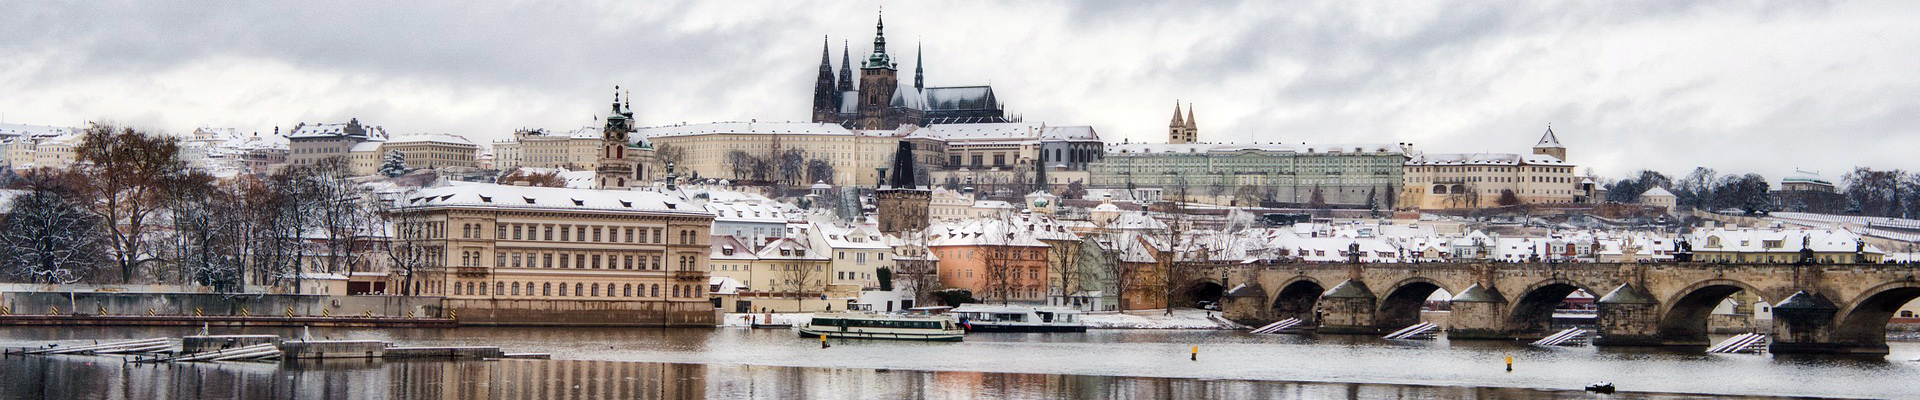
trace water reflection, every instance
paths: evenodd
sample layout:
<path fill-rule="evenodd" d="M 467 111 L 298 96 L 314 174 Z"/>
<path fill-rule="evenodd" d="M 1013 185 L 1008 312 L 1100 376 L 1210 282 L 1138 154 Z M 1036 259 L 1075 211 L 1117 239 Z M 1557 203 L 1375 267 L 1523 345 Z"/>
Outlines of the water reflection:
<path fill-rule="evenodd" d="M 1521 389 L 1339 383 L 1285 382 L 971 372 L 938 372 L 873 369 L 847 369 L 561 360 L 418 361 L 336 360 L 280 364 L 228 363 L 133 364 L 114 357 L 54 356 L 0 358 L 0 398 L 192 399 L 337 399 L 341 398 L 436 399 L 651 399 L 752 398 L 758 399 L 837 398 L 1023 399 L 1032 398 L 1163 399 L 1317 399 L 1321 398 L 1488 399 L 1525 398 L 1609 398 L 1577 392 Z M 1618 398 L 1690 398 L 1682 395 L 1630 394 Z"/>
<path fill-rule="evenodd" d="M 615 388 L 612 398 L 661 396 L 673 384 L 702 390 L 672 392 L 679 398 L 710 394 L 720 398 L 786 398 L 794 396 L 971 398 L 978 396 L 1022 398 L 1089 397 L 1271 397 L 1411 397 L 1450 398 L 1496 397 L 1500 387 L 1572 390 L 1601 379 L 1633 391 L 1888 398 L 1920 398 L 1920 388 L 1907 384 L 1920 376 L 1920 343 L 1894 342 L 1891 356 L 1875 357 L 1705 354 L 1696 349 L 1616 347 L 1545 348 L 1504 341 L 1389 341 L 1366 335 L 1262 335 L 1214 331 L 1102 331 L 1079 334 L 981 334 L 959 343 L 844 341 L 826 350 L 785 330 L 580 328 L 315 329 L 315 338 L 385 340 L 401 345 L 497 345 L 512 351 L 548 352 L 561 361 L 541 362 L 545 370 L 508 369 L 520 360 L 491 363 L 370 363 L 359 361 L 267 368 L 249 365 L 120 366 L 114 358 L 86 358 L 96 365 L 66 365 L 34 373 L 77 382 L 102 382 L 109 378 L 61 378 L 91 374 L 118 377 L 114 398 L 198 398 L 201 390 L 246 394 L 257 389 L 265 397 L 292 397 L 291 392 L 418 398 L 546 398 L 571 393 L 575 385 L 596 396 L 601 386 Z M 0 327 L 0 346 L 76 345 L 98 340 L 179 336 L 198 333 L 198 328 L 144 328 Z M 298 328 L 215 329 L 213 333 L 302 334 Z M 14 381 L 18 359 L 0 363 L 0 375 Z M 1508 355 L 1516 358 L 1517 369 L 1505 372 L 1500 361 Z M 1188 361 L 1188 349 L 1201 346 L 1200 362 Z M 706 365 L 698 369 L 676 370 L 653 365 Z M 532 387 L 565 387 L 567 391 L 534 393 Z M 84 384 L 60 390 L 102 390 Z M 1363 384 L 1293 382 L 1359 382 Z"/>

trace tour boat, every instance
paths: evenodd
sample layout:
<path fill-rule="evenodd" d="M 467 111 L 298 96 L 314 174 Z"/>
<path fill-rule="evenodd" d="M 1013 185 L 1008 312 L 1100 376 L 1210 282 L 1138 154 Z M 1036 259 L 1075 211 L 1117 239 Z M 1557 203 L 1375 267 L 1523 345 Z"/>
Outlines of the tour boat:
<path fill-rule="evenodd" d="M 1021 306 L 980 306 L 968 305 L 952 310 L 953 314 L 959 315 L 962 327 L 971 332 L 1085 332 L 1086 326 L 1079 320 L 1077 311 L 1064 309 L 1043 309 Z"/>
<path fill-rule="evenodd" d="M 961 341 L 965 333 L 952 317 L 943 315 L 909 315 L 866 313 L 823 313 L 814 315 L 812 319 L 798 326 L 797 331 L 801 337 L 811 338 L 823 336 L 833 338 L 882 339 L 934 341 Z"/>

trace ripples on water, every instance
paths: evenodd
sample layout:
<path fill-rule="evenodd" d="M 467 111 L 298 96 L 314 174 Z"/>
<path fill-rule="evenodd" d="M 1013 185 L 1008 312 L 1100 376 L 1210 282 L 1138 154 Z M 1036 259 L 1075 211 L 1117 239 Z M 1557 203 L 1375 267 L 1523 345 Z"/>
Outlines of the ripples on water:
<path fill-rule="evenodd" d="M 1558 398 L 1586 396 L 1576 390 L 1590 381 L 1607 380 L 1631 391 L 1896 398 L 1920 398 L 1920 365 L 1905 361 L 1920 355 L 1915 343 L 1895 343 L 1890 357 L 1803 357 L 1701 354 L 1699 350 L 1628 348 L 1536 348 L 1508 342 L 1386 341 L 1364 336 L 1308 337 L 1209 331 L 1097 331 L 1086 334 L 971 334 L 964 343 L 839 341 L 829 350 L 780 330 L 463 328 L 450 330 L 315 330 L 313 334 L 338 339 L 381 339 L 405 345 L 500 345 L 512 351 L 552 352 L 558 361 L 443 362 L 335 362 L 307 365 L 208 364 L 123 367 L 111 357 L 61 357 L 0 362 L 6 385 L 39 381 L 59 390 L 95 389 L 128 394 L 117 398 L 196 398 L 206 388 L 226 388 L 211 397 L 274 398 L 320 393 L 311 397 L 497 398 L 636 397 L 1017 398 Z M 38 345 L 57 340 L 178 336 L 192 331 L 166 328 L 78 329 L 0 328 L 0 345 Z M 117 377 L 119 383 L 98 386 L 99 378 L 66 379 L 84 374 Z M 11 376 L 28 369 L 49 378 L 23 381 Z M 1516 356 L 1516 372 L 1504 372 L 1502 358 Z M 248 329 L 245 333 L 297 334 L 284 329 Z M 1200 362 L 1188 361 L 1189 346 L 1201 346 Z M 19 387 L 10 385 L 1 397 L 13 397 Z"/>

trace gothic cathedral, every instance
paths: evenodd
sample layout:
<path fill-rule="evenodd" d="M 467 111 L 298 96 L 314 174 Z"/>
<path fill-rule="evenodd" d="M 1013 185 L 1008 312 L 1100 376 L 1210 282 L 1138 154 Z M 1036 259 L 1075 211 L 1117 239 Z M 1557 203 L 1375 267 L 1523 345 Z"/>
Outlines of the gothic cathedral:
<path fill-rule="evenodd" d="M 872 51 L 859 67 L 860 75 L 856 85 L 852 72 L 850 47 L 843 45 L 843 55 L 837 74 L 830 60 L 830 47 L 824 42 L 816 83 L 811 114 L 813 122 L 839 124 L 850 129 L 872 130 L 893 129 L 906 125 L 1010 122 L 1001 103 L 996 99 L 990 86 L 926 87 L 924 80 L 923 57 L 916 51 L 914 79 L 910 86 L 899 83 L 897 66 L 887 51 L 883 20 L 877 22 Z"/>

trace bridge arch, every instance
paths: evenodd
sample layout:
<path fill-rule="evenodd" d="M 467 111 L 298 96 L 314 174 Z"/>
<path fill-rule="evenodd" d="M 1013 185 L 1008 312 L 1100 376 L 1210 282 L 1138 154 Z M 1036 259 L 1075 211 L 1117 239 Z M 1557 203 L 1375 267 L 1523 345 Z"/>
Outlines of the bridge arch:
<path fill-rule="evenodd" d="M 1910 281 L 1900 281 L 1880 285 L 1863 292 L 1842 308 L 1832 333 L 1834 341 L 1856 346 L 1877 348 L 1880 353 L 1886 353 L 1885 341 L 1887 325 L 1894 314 L 1905 304 L 1916 299 L 1920 299 L 1920 282 Z"/>
<path fill-rule="evenodd" d="M 1419 323 L 1421 319 L 1421 311 L 1428 297 L 1437 291 L 1455 292 L 1438 281 L 1429 278 L 1416 276 L 1404 279 L 1390 286 L 1386 296 L 1382 297 L 1375 315 L 1375 326 L 1384 329 L 1398 329 Z"/>
<path fill-rule="evenodd" d="M 1764 298 L 1764 293 L 1747 283 L 1732 279 L 1716 278 L 1694 283 L 1672 294 L 1663 303 L 1665 311 L 1660 319 L 1657 334 L 1664 342 L 1674 344 L 1699 345 L 1711 345 L 1708 329 L 1709 318 L 1714 308 L 1730 296 L 1743 291 L 1759 296 L 1770 304 L 1776 300 Z"/>
<path fill-rule="evenodd" d="M 1271 304 L 1271 310 L 1275 319 L 1297 318 L 1305 322 L 1304 326 L 1318 326 L 1318 305 L 1320 297 L 1328 289 L 1317 280 L 1310 277 L 1301 276 L 1289 280 L 1283 284 Z"/>
<path fill-rule="evenodd" d="M 1576 291 L 1584 291 L 1597 297 L 1601 295 L 1594 291 L 1590 286 L 1562 278 L 1551 278 L 1534 283 L 1522 292 L 1521 296 L 1511 304 L 1508 321 L 1508 331 L 1518 337 L 1540 337 L 1551 333 L 1554 311 L 1570 295 Z"/>
<path fill-rule="evenodd" d="M 1199 278 L 1187 282 L 1184 286 L 1185 288 L 1182 293 L 1187 305 L 1197 305 L 1201 302 L 1210 302 L 1217 304 L 1224 295 L 1227 288 L 1217 280 L 1209 278 Z"/>

